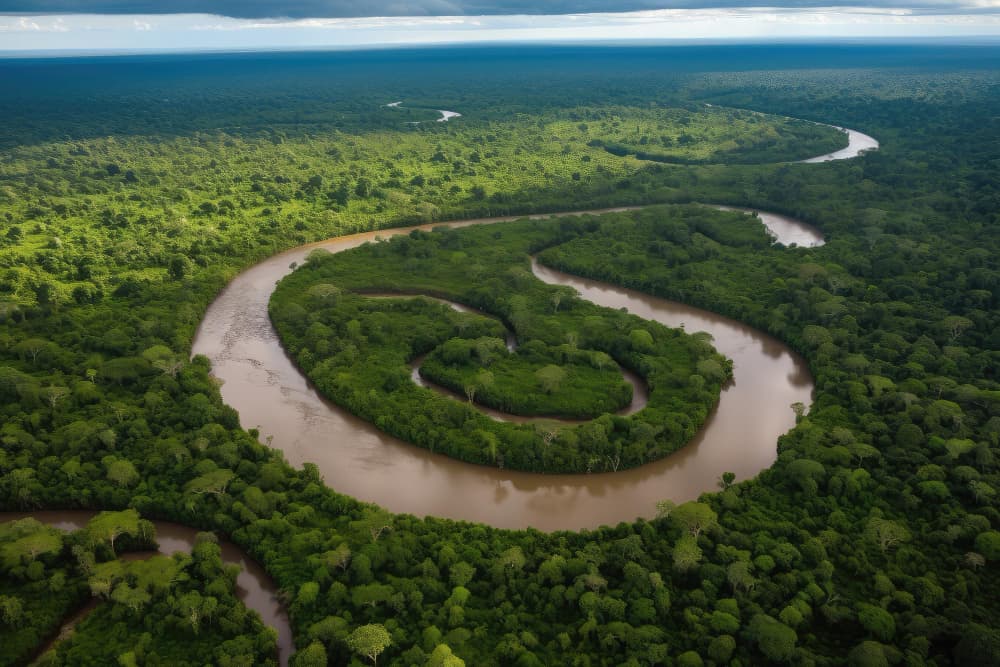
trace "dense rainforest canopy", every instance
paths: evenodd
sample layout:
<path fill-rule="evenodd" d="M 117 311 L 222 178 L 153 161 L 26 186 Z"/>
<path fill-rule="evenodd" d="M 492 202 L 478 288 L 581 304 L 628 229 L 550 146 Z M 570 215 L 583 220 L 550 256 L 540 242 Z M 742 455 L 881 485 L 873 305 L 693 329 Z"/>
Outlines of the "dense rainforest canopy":
<path fill-rule="evenodd" d="M 235 581 L 240 566 L 224 564 L 215 534 L 199 533 L 189 553 L 153 554 L 147 551 L 156 544 L 155 527 L 131 510 L 98 513 L 80 530 L 65 534 L 30 517 L 0 525 L 0 551 L 4 556 L 5 582 L 12 594 L 0 597 L 5 620 L 2 664 L 18 664 L 31 655 L 44 665 L 114 664 L 183 665 L 204 664 L 206 658 L 217 665 L 275 665 L 275 632 L 264 627 L 258 614 L 250 613 L 235 596 Z M 66 631 L 69 637 L 38 651 L 48 626 L 64 617 L 91 595 L 97 608 L 84 607 L 85 615 Z"/>
<path fill-rule="evenodd" d="M 4 61 L 0 170 L 0 502 L 4 509 L 130 509 L 224 534 L 261 562 L 287 596 L 298 651 L 293 664 L 648 665 L 993 665 L 1000 661 L 1000 501 L 998 497 L 1000 300 L 999 68 L 995 50 L 935 48 L 713 47 L 686 52 L 655 49 L 540 49 L 378 54 L 30 61 Z M 740 221 L 698 224 L 684 206 L 579 220 L 541 251 L 540 262 L 719 311 L 774 334 L 804 354 L 817 381 L 816 402 L 778 444 L 778 462 L 754 480 L 720 479 L 720 490 L 679 506 L 664 501 L 644 519 L 584 532 L 511 531 L 437 518 L 390 514 L 330 490 L 312 466 L 293 470 L 223 403 L 205 357 L 188 358 L 192 335 L 212 297 L 244 266 L 292 245 L 359 230 L 462 217 L 629 204 L 679 204 L 701 201 L 786 212 L 821 228 L 828 242 L 819 249 L 774 249 L 735 230 Z M 198 631 L 232 642 L 227 659 L 259 660 L 272 641 L 232 597 L 232 580 L 205 537 L 192 554 L 134 570 L 113 558 L 131 537 L 105 544 L 23 523 L 0 527 L 0 636 L 4 660 L 21 662 L 86 596 L 111 594 L 57 651 L 58 664 L 149 664 L 214 659 L 199 641 L 180 641 L 198 611 Z M 879 138 L 882 149 L 854 160 L 815 165 L 784 163 L 842 145 L 842 134 L 783 119 L 783 115 L 854 127 Z M 115 571 L 117 586 L 93 588 L 93 569 Z M 160 636 L 134 621 L 137 608 L 169 632 Z M 457 109 L 462 118 L 436 123 L 435 108 Z M 209 597 L 232 614 L 201 614 Z M 164 589 L 156 578 L 170 570 L 182 578 Z"/>

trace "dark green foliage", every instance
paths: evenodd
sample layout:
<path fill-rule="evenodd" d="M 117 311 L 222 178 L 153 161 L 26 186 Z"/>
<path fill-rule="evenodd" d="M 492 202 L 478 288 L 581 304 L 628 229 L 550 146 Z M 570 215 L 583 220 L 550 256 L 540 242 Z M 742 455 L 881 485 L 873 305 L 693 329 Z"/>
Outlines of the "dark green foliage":
<path fill-rule="evenodd" d="M 515 353 L 506 353 L 501 340 L 492 339 L 500 344 L 497 357 L 486 362 L 477 354 L 478 342 L 465 339 L 453 339 L 444 344 L 466 349 L 466 354 L 461 358 L 445 358 L 443 346 L 429 354 L 420 366 L 420 375 L 459 394 L 474 387 L 474 402 L 516 415 L 533 416 L 537 415 L 581 419 L 591 418 L 626 407 L 632 399 L 632 387 L 622 379 L 621 371 L 610 357 L 600 357 L 595 352 L 570 350 L 563 346 L 552 349 L 543 344 L 520 347 Z"/>
<path fill-rule="evenodd" d="M 5 649 L 0 653 L 0 665 L 21 664 L 55 634 L 61 622 L 74 617 L 73 633 L 42 658 L 46 665 L 129 664 L 129 659 L 148 665 L 202 665 L 207 660 L 220 665 L 275 664 L 276 650 L 273 631 L 266 629 L 255 612 L 251 612 L 235 597 L 235 578 L 239 570 L 223 564 L 217 542 L 212 534 L 200 534 L 191 555 L 179 554 L 172 557 L 146 554 L 141 560 L 119 561 L 110 541 L 115 536 L 117 549 L 148 549 L 154 544 L 152 527 L 133 511 L 105 512 L 92 519 L 85 528 L 69 535 L 29 518 L 0 524 L 0 554 L 3 558 L 0 583 L 0 635 Z M 83 605 L 93 595 L 94 604 Z"/>
<path fill-rule="evenodd" d="M 258 615 L 250 611 L 236 598 L 235 583 L 236 571 L 222 562 L 218 545 L 210 535 L 205 535 L 190 555 L 152 556 L 147 560 L 130 563 L 122 572 L 109 595 L 110 601 L 102 603 L 76 627 L 71 638 L 56 645 L 56 654 L 49 664 L 64 665 L 128 663 L 129 658 L 145 665 L 201 665 L 209 662 L 223 666 L 254 665 L 276 665 L 275 633 L 263 626 Z"/>
<path fill-rule="evenodd" d="M 88 597 L 85 580 L 79 576 L 66 556 L 63 537 L 59 531 L 46 527 L 31 519 L 0 524 L 0 624 L 0 665 L 14 665 L 23 663 L 47 637 L 57 630 L 61 619 Z"/>
<path fill-rule="evenodd" d="M 974 623 L 965 628 L 961 638 L 955 647 L 954 658 L 957 664 L 966 665 L 973 667 L 986 667 L 990 665 L 995 665 L 1000 658 L 1000 631 L 995 627 L 988 627 Z"/>
<path fill-rule="evenodd" d="M 443 644 L 468 664 L 667 664 L 678 659 L 755 664 L 791 658 L 792 664 L 997 664 L 1000 587 L 994 535 L 1000 528 L 998 375 L 1000 276 L 996 49 L 941 50 L 925 46 L 836 51 L 855 68 L 776 70 L 770 60 L 749 71 L 743 57 L 684 64 L 713 74 L 667 72 L 688 52 L 644 51 L 627 57 L 604 50 L 580 62 L 544 61 L 547 71 L 525 76 L 522 64 L 468 56 L 470 73 L 451 75 L 455 59 L 398 72 L 399 61 L 373 65 L 348 86 L 335 76 L 282 80 L 281 90 L 246 94 L 237 76 L 210 94 L 183 69 L 167 86 L 138 65 L 130 78 L 80 75 L 76 64 L 61 78 L 71 93 L 40 94 L 33 74 L 5 88 L 0 200 L 0 495 L 4 508 L 129 508 L 224 532 L 252 553 L 279 582 L 288 600 L 297 640 L 305 664 L 350 664 L 347 637 L 359 627 L 380 623 L 393 637 L 378 664 L 422 665 Z M 829 243 L 818 249 L 774 249 L 758 227 L 733 215 L 683 208 L 597 220 L 545 260 L 720 311 L 767 330 L 805 354 L 817 382 L 816 401 L 782 442 L 775 469 L 704 499 L 719 523 L 696 536 L 669 517 L 570 534 L 510 531 L 432 518 L 386 517 L 323 486 L 314 468 L 294 470 L 247 432 L 220 399 L 204 359 L 188 359 L 191 336 L 210 300 L 236 271 L 276 250 L 323 236 L 412 221 L 605 205 L 693 201 L 728 203 L 793 214 L 821 228 Z M 882 140 L 882 150 L 860 159 L 822 165 L 676 166 L 621 159 L 566 133 L 610 118 L 605 107 L 634 107 L 633 119 L 666 100 L 697 114 L 704 100 L 857 127 Z M 19 598 L 31 625 L 0 631 L 4 658 L 48 633 L 86 591 L 67 575 L 63 594 L 43 595 L 62 566 L 45 556 L 0 579 L 0 595 Z M 118 626 L 109 608 L 87 640 L 95 647 L 140 646 L 144 629 Z M 430 120 L 444 97 L 464 114 L 460 122 L 404 127 L 406 120 Z M 108 479 L 107 457 L 129 461 L 140 476 L 133 486 Z M 413 109 L 373 111 L 405 89 Z"/>

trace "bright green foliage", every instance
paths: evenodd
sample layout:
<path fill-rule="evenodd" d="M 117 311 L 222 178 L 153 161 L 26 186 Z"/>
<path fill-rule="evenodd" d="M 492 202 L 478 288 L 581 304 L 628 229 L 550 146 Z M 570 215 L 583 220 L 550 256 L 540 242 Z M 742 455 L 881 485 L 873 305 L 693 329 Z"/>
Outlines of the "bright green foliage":
<path fill-rule="evenodd" d="M 551 394 L 559 390 L 566 377 L 567 371 L 559 366 L 551 364 L 536 371 L 535 375 L 543 391 L 547 394 Z"/>
<path fill-rule="evenodd" d="M 795 631 L 782 623 L 767 615 L 759 614 L 752 618 L 749 627 L 749 631 L 760 651 L 767 659 L 777 662 L 786 662 L 793 656 L 797 639 Z"/>
<path fill-rule="evenodd" d="M 624 381 L 616 363 L 594 359 L 602 352 L 558 350 L 561 365 L 550 364 L 538 369 L 538 364 L 552 359 L 552 352 L 544 346 L 527 346 L 510 355 L 501 344 L 498 351 L 489 356 L 488 370 L 483 367 L 482 355 L 476 353 L 483 340 L 502 342 L 494 337 L 477 340 L 451 339 L 424 359 L 420 367 L 421 376 L 441 386 L 470 395 L 470 387 L 474 402 L 512 414 L 528 416 L 545 415 L 575 418 L 591 418 L 626 407 L 632 399 L 632 387 Z M 598 364 L 611 366 L 602 368 Z"/>
<path fill-rule="evenodd" d="M 673 549 L 673 563 L 675 568 L 681 572 L 686 572 L 696 567 L 701 560 L 703 555 L 701 550 L 697 545 L 696 539 L 689 535 L 685 535 L 678 540 Z"/>
<path fill-rule="evenodd" d="M 292 664 L 296 667 L 326 667 L 328 663 L 327 651 L 322 643 L 314 641 L 307 647 L 296 654 Z"/>
<path fill-rule="evenodd" d="M 895 634 L 896 629 L 894 620 L 891 614 L 885 610 L 870 604 L 861 604 L 858 609 L 858 620 L 865 629 L 869 632 L 877 639 L 884 641 L 890 641 Z"/>
<path fill-rule="evenodd" d="M 673 500 L 665 499 L 656 502 L 656 518 L 668 518 L 672 512 L 676 509 L 676 504 Z"/>
<path fill-rule="evenodd" d="M 427 661 L 426 667 L 465 667 L 466 663 L 459 657 L 453 654 L 451 648 L 444 644 L 439 644 L 433 651 Z"/>
<path fill-rule="evenodd" d="M 84 581 L 74 574 L 64 556 L 67 552 L 63 534 L 59 531 L 30 518 L 0 524 L 0 646 L 5 647 L 0 653 L 0 665 L 20 664 L 42 640 L 56 630 L 62 617 L 86 598 Z"/>
<path fill-rule="evenodd" d="M 62 537 L 57 530 L 44 525 L 34 519 L 28 518 L 0 526 L 0 567 L 5 572 L 22 565 L 29 564 L 39 557 L 57 552 L 62 549 L 63 544 Z"/>
<path fill-rule="evenodd" d="M 70 640 L 58 643 L 53 665 L 72 665 L 87 660 L 110 664 L 129 649 L 134 649 L 139 656 L 173 665 L 199 665 L 208 660 L 221 665 L 274 664 L 275 642 L 273 634 L 265 629 L 256 614 L 249 613 L 235 595 L 233 579 L 221 560 L 218 545 L 210 542 L 196 545 L 192 556 L 157 556 L 133 562 L 111 561 L 99 564 L 90 578 L 91 590 L 109 601 L 100 605 L 77 626 Z"/>
<path fill-rule="evenodd" d="M 975 544 L 976 551 L 984 556 L 987 560 L 994 561 L 1000 561 L 1000 531 L 992 530 L 981 533 L 976 537 Z"/>
<path fill-rule="evenodd" d="M 13 579 L 0 579 L 0 637 L 5 648 L 0 665 L 15 664 L 58 628 L 59 621 L 85 601 L 85 591 L 102 601 L 78 623 L 70 639 L 58 643 L 43 664 L 136 664 L 137 658 L 171 665 L 201 665 L 207 660 L 222 665 L 274 664 L 275 638 L 234 596 L 234 572 L 223 566 L 218 545 L 211 541 L 197 543 L 192 556 L 180 555 L 173 557 L 157 555 L 127 562 L 116 559 L 96 563 L 93 550 L 111 552 L 105 545 L 109 533 L 132 530 L 151 539 L 150 526 L 133 511 L 97 515 L 84 530 L 68 535 L 30 519 L 0 525 L 0 548 L 17 544 L 30 532 L 55 540 L 55 546 L 36 556 L 49 564 L 44 575 L 21 580 L 15 567 Z M 133 545 L 146 546 L 148 542 L 132 541 Z M 6 539 L 20 535 L 13 543 Z"/>
<path fill-rule="evenodd" d="M 138 480 L 139 476 L 135 467 L 130 461 L 106 457 L 103 461 L 107 471 L 107 478 L 118 486 L 125 487 L 133 486 Z"/>
<path fill-rule="evenodd" d="M 392 530 L 393 518 L 391 514 L 380 508 L 376 507 L 368 507 L 363 511 L 362 518 L 358 521 L 352 523 L 352 528 L 357 528 L 366 533 L 372 542 L 376 542 L 383 533 Z"/>
<path fill-rule="evenodd" d="M 670 520 L 696 538 L 701 532 L 710 530 L 717 525 L 718 516 L 709 505 L 697 502 L 687 502 L 674 509 L 670 515 Z"/>
<path fill-rule="evenodd" d="M 139 536 L 141 528 L 140 516 L 136 510 L 127 510 L 119 512 L 102 512 L 88 522 L 86 531 L 96 539 L 106 541 L 113 551 L 116 541 L 120 536 L 125 535 L 134 537 Z"/>
<path fill-rule="evenodd" d="M 357 628 L 346 639 L 348 645 L 352 651 L 371 660 L 373 664 L 377 664 L 377 657 L 392 643 L 390 635 L 382 624 L 368 624 Z"/>
<path fill-rule="evenodd" d="M 614 155 L 635 155 L 638 159 L 668 163 L 691 164 L 706 162 L 751 163 L 776 161 L 783 152 L 803 150 L 808 146 L 818 153 L 823 153 L 822 147 L 830 144 L 821 143 L 815 135 L 815 129 L 804 123 L 793 123 L 780 133 L 770 129 L 756 128 L 754 114 L 735 113 L 726 109 L 712 110 L 726 114 L 728 128 L 697 126 L 685 121 L 685 113 L 678 110 L 641 114 L 627 122 L 601 123 L 595 127 L 587 123 L 586 129 L 576 128 L 582 136 L 599 136 L 588 143 L 592 146 L 599 147 Z M 733 139 L 726 138 L 733 130 L 750 131 L 748 135 Z M 572 132 L 569 121 L 554 127 L 567 132 Z M 682 122 L 681 126 L 671 125 L 666 119 Z"/>
<path fill-rule="evenodd" d="M 234 474 L 231 470 L 221 469 L 211 471 L 192 480 L 187 484 L 186 488 L 188 492 L 196 495 L 207 494 L 219 495 L 225 493 L 226 489 Z"/>
<path fill-rule="evenodd" d="M 727 580 L 735 592 L 747 592 L 754 587 L 756 581 L 751 573 L 752 565 L 745 561 L 736 561 L 727 567 Z"/>

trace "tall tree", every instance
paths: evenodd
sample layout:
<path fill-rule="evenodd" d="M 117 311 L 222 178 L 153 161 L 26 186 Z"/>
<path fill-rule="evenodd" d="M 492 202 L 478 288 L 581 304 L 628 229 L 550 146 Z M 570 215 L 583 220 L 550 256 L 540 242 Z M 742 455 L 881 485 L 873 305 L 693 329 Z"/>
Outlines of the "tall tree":
<path fill-rule="evenodd" d="M 369 659 L 376 666 L 378 657 L 391 643 L 391 638 L 385 627 L 380 624 L 369 624 L 356 628 L 347 638 L 347 645 L 352 651 Z"/>

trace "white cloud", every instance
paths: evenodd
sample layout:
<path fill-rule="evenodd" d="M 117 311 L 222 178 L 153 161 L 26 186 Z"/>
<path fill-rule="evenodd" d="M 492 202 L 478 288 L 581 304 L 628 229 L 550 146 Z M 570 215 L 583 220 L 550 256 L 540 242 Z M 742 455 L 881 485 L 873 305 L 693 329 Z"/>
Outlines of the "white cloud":
<path fill-rule="evenodd" d="M 125 15 L 0 16 L 0 51 L 35 49 L 88 49 L 171 50 L 354 47 L 381 44 L 439 44 L 444 43 L 527 40 L 561 41 L 584 40 L 754 39 L 851 37 L 1000 36 L 1000 0 L 962 0 L 976 7 L 939 14 L 920 7 L 921 0 L 913 0 L 913 7 L 833 7 L 813 8 L 757 7 L 649 10 L 632 12 L 546 16 L 520 15 L 281 19 L 236 19 L 204 14 Z"/>
<path fill-rule="evenodd" d="M 480 21 L 474 18 L 458 16 L 435 16 L 431 17 L 380 17 L 344 18 L 275 19 L 260 20 L 250 19 L 231 19 L 223 17 L 212 17 L 219 20 L 213 23 L 193 25 L 192 30 L 243 30 L 320 29 L 358 30 L 392 28 L 421 28 L 441 26 L 479 25 Z"/>
<path fill-rule="evenodd" d="M 63 33 L 67 32 L 71 29 L 67 24 L 64 17 L 57 16 L 49 20 L 43 20 L 48 17 L 9 17 L 15 22 L 0 24 L 0 32 L 33 33 Z"/>

